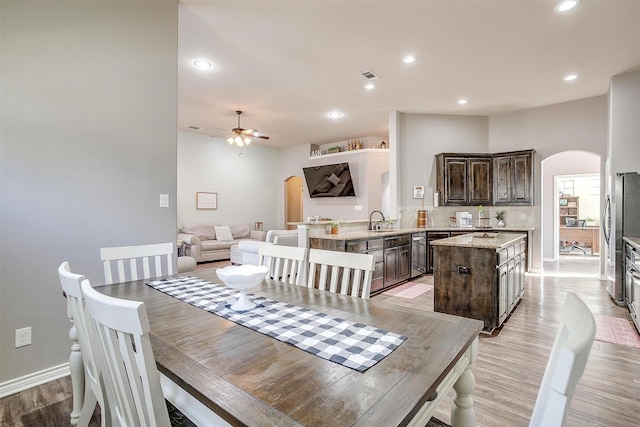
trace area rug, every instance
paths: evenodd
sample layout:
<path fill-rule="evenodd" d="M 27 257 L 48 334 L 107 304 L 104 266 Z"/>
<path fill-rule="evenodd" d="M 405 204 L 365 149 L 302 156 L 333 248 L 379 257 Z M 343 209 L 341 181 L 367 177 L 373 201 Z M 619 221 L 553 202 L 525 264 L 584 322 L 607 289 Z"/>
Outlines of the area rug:
<path fill-rule="evenodd" d="M 622 345 L 635 348 L 640 348 L 640 336 L 631 321 L 627 319 L 601 315 L 594 315 L 596 323 L 596 333 L 595 340 L 605 342 Z"/>
<path fill-rule="evenodd" d="M 398 286 L 383 293 L 383 295 L 393 296 L 410 299 L 413 299 L 433 289 L 433 285 L 417 283 L 408 282 L 404 284 L 399 286 Z"/>

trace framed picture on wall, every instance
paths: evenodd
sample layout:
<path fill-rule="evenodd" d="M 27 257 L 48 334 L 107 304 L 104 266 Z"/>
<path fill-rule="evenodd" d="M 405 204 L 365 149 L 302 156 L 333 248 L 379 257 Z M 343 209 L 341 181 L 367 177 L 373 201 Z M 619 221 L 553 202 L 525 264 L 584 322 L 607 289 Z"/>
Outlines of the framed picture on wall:
<path fill-rule="evenodd" d="M 416 199 L 420 199 L 424 198 L 424 187 L 422 186 L 413 186 L 413 198 Z"/>
<path fill-rule="evenodd" d="M 213 192 L 196 192 L 196 209 L 217 209 L 217 193 Z"/>

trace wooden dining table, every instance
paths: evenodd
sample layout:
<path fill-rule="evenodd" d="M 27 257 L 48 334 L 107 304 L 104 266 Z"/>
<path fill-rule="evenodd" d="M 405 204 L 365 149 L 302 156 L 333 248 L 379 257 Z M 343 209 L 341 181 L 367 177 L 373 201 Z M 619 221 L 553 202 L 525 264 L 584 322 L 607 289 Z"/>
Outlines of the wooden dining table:
<path fill-rule="evenodd" d="M 306 308 L 354 322 L 358 322 L 405 336 L 406 340 L 390 354 L 363 373 L 322 358 L 179 300 L 139 281 L 95 287 L 98 291 L 111 296 L 144 302 L 150 323 L 153 352 L 160 372 L 231 425 L 316 426 L 367 426 L 426 425 L 436 407 L 452 387 L 456 392 L 451 422 L 453 426 L 475 426 L 472 394 L 475 384 L 471 369 L 477 354 L 477 340 L 484 323 L 477 320 L 393 305 L 375 297 L 367 300 L 269 280 L 265 280 L 252 294 Z M 197 270 L 188 274 L 220 284 L 212 271 Z"/>

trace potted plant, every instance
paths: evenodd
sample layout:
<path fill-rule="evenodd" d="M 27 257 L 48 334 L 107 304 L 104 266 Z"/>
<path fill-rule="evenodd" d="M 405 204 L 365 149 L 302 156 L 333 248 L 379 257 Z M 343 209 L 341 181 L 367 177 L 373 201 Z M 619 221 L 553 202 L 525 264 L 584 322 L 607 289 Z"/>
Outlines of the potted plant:
<path fill-rule="evenodd" d="M 585 219 L 585 226 L 595 226 L 597 225 L 595 219 L 594 219 L 591 217 L 587 216 Z"/>
<path fill-rule="evenodd" d="M 331 234 L 338 234 L 339 226 L 339 222 L 338 222 L 333 221 L 329 223 L 330 233 Z"/>
<path fill-rule="evenodd" d="M 500 210 L 495 213 L 495 217 L 497 220 L 497 226 L 499 227 L 503 227 L 505 226 L 504 219 L 506 215 L 506 210 Z"/>

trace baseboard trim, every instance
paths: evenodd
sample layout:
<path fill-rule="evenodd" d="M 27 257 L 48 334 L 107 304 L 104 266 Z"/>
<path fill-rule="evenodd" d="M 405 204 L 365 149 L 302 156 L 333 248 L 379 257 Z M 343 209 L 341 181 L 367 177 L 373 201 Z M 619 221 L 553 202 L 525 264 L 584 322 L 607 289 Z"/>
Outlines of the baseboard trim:
<path fill-rule="evenodd" d="M 56 366 L 2 383 L 0 383 L 0 398 L 2 398 L 25 390 L 34 387 L 38 386 L 57 379 L 70 375 L 69 363 L 66 363 Z"/>

